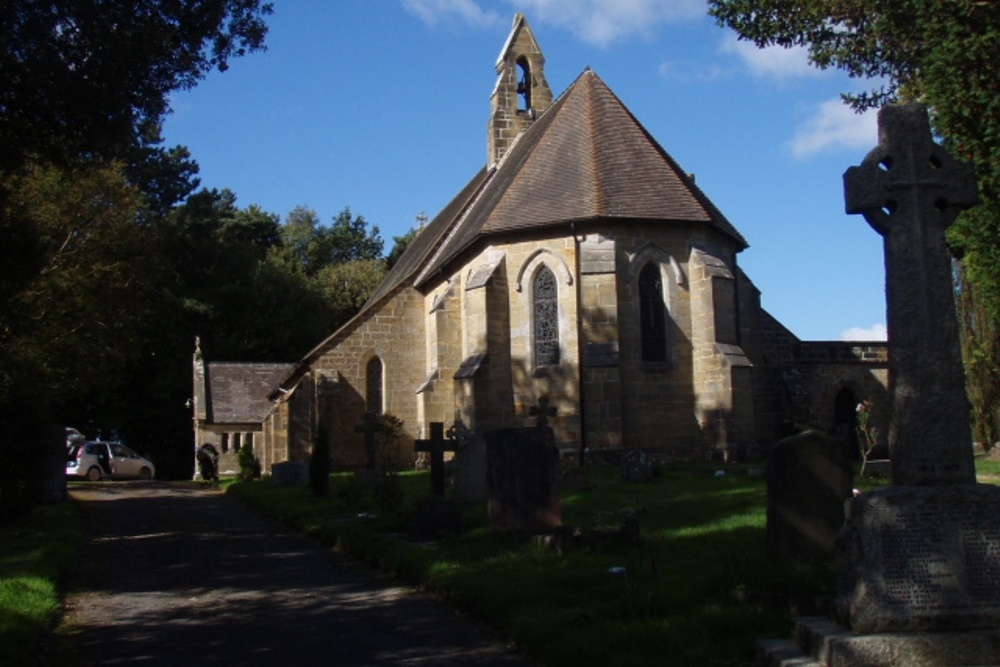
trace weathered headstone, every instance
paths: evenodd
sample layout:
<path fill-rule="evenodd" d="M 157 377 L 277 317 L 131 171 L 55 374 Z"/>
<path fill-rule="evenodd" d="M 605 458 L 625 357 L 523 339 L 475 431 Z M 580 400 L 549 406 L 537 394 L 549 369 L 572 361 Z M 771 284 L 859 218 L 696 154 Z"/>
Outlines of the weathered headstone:
<path fill-rule="evenodd" d="M 845 502 L 852 496 L 853 465 L 846 457 L 840 440 L 816 431 L 807 431 L 780 441 L 773 449 L 768 459 L 767 472 L 767 512 L 766 543 L 768 557 L 775 560 L 798 563 L 815 563 L 834 559 L 836 538 L 844 523 Z"/>
<path fill-rule="evenodd" d="M 455 452 L 455 440 L 445 440 L 443 422 L 430 422 L 430 439 L 416 439 L 414 443 L 416 452 L 428 452 L 430 456 L 431 480 L 431 494 L 438 497 L 444 497 L 445 491 L 445 478 L 444 455 L 446 451 Z"/>
<path fill-rule="evenodd" d="M 457 421 L 449 431 L 448 436 L 455 440 L 455 455 L 456 469 L 454 475 L 454 485 L 455 498 L 458 502 L 471 504 L 488 502 L 487 477 L 487 465 L 486 444 L 483 438 L 466 427 L 461 421 Z"/>
<path fill-rule="evenodd" d="M 954 306 L 950 256 L 943 235 L 960 210 L 976 203 L 976 177 L 969 166 L 957 162 L 932 140 L 926 109 L 920 105 L 888 106 L 879 113 L 880 142 L 859 167 L 848 170 L 844 177 L 847 212 L 861 214 L 884 237 L 892 410 L 889 438 L 893 487 L 862 495 L 852 502 L 850 517 L 841 538 L 840 595 L 837 602 L 838 618 L 856 632 L 933 631 L 1000 627 L 1000 488 L 975 484 L 969 406 L 965 391 Z"/>
<path fill-rule="evenodd" d="M 308 479 L 308 463 L 299 461 L 285 461 L 272 464 L 271 469 L 272 481 L 272 485 L 277 486 L 284 486 L 305 485 Z"/>
<path fill-rule="evenodd" d="M 548 532 L 561 525 L 561 512 L 559 494 L 559 454 L 554 442 L 552 430 L 548 428 L 508 428 L 491 431 L 487 436 L 488 488 L 488 509 L 492 527 L 496 530 L 535 533 Z"/>
<path fill-rule="evenodd" d="M 645 451 L 639 450 L 630 450 L 622 457 L 621 464 L 621 477 L 622 481 L 630 483 L 640 483 L 650 481 L 653 476 L 652 463 Z"/>
<path fill-rule="evenodd" d="M 375 436 L 377 419 L 377 415 L 371 411 L 365 411 L 363 418 L 363 423 L 354 426 L 354 432 L 363 434 L 364 438 L 364 446 L 366 457 L 366 470 L 375 470 L 376 466 L 376 445 Z"/>

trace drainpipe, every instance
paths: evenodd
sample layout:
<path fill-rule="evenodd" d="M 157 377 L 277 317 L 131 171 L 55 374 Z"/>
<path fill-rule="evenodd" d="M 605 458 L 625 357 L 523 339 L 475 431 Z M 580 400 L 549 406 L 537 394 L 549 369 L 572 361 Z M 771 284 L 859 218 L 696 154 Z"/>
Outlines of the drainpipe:
<path fill-rule="evenodd" d="M 570 223 L 571 232 L 574 242 L 575 258 L 574 262 L 577 315 L 576 319 L 577 335 L 579 385 L 578 390 L 580 434 L 580 443 L 578 457 L 578 462 L 581 467 L 585 465 L 586 443 L 587 439 L 586 432 L 584 389 L 585 381 L 584 375 L 585 371 L 584 364 L 584 345 L 582 318 L 582 291 L 580 245 L 580 240 L 577 235 L 575 222 Z"/>

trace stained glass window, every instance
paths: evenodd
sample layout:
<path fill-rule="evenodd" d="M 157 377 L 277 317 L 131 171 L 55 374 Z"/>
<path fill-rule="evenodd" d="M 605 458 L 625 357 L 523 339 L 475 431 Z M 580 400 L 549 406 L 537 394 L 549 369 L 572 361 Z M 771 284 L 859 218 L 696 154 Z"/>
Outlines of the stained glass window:
<path fill-rule="evenodd" d="M 366 369 L 366 410 L 378 414 L 382 414 L 383 410 L 383 366 L 380 358 L 375 356 L 368 363 Z"/>
<path fill-rule="evenodd" d="M 641 339 L 641 349 L 642 361 L 651 362 L 666 362 L 667 355 L 666 306 L 664 302 L 662 279 L 659 267 L 652 262 L 645 265 L 641 271 L 639 277 L 640 323 Z"/>
<path fill-rule="evenodd" d="M 551 270 L 543 266 L 537 273 L 533 282 L 534 360 L 536 366 L 559 365 L 558 289 L 555 277 Z"/>

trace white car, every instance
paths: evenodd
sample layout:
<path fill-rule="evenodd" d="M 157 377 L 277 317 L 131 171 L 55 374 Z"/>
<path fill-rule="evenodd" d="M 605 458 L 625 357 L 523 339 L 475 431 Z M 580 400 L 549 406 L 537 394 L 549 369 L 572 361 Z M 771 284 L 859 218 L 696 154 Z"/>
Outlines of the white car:
<path fill-rule="evenodd" d="M 114 442 L 101 442 L 83 442 L 72 445 L 67 452 L 66 472 L 68 476 L 86 479 L 92 481 L 98 481 L 106 477 L 113 479 L 134 479 L 149 480 L 155 476 L 155 466 L 151 461 L 137 454 L 127 446 Z"/>

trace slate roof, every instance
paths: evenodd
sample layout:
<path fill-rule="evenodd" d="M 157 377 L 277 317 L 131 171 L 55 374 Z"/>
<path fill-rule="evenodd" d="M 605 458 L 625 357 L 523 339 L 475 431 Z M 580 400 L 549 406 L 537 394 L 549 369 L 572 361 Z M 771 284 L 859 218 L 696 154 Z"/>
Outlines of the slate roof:
<path fill-rule="evenodd" d="M 605 221 L 645 224 L 703 224 L 732 239 L 741 251 L 748 245 L 745 239 L 646 130 L 595 72 L 588 69 L 525 131 L 493 170 L 482 169 L 416 238 L 362 310 L 370 307 L 403 283 L 420 287 L 484 237 L 563 226 L 571 222 Z"/>
<path fill-rule="evenodd" d="M 294 364 L 262 363 L 240 363 L 215 362 L 207 364 L 206 379 L 208 390 L 207 422 L 215 424 L 261 423 L 266 417 L 271 406 L 268 396 L 279 384 L 282 379 L 294 368 Z"/>

